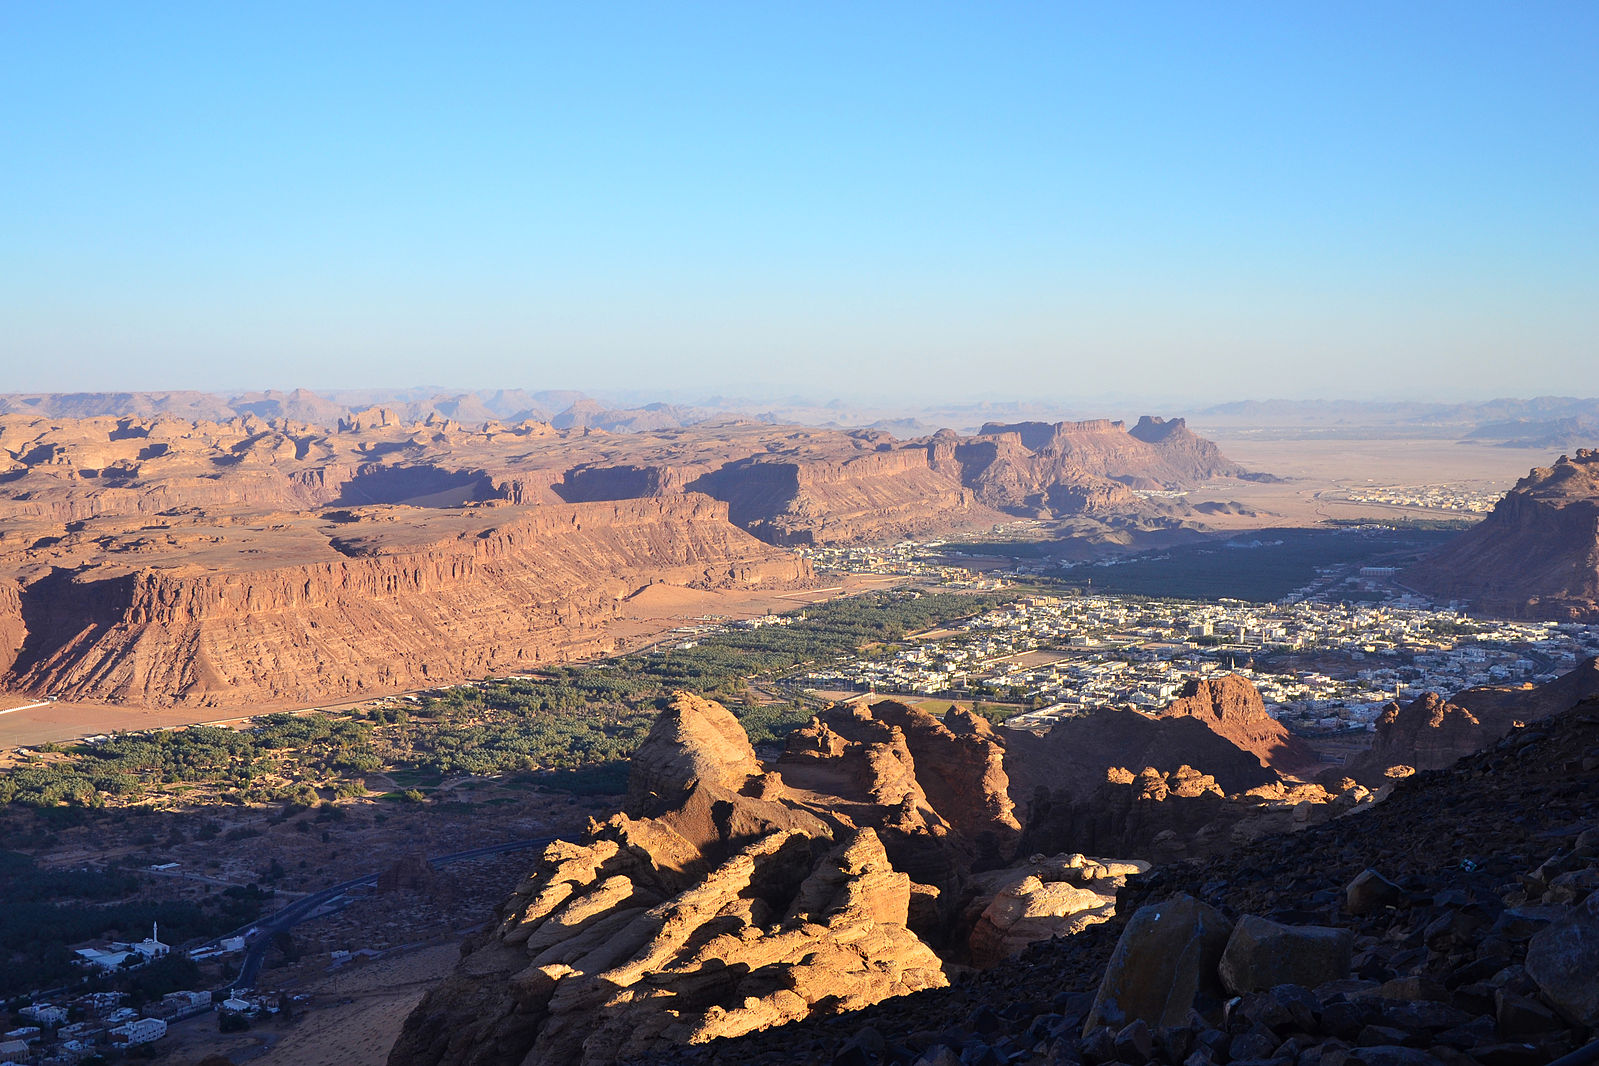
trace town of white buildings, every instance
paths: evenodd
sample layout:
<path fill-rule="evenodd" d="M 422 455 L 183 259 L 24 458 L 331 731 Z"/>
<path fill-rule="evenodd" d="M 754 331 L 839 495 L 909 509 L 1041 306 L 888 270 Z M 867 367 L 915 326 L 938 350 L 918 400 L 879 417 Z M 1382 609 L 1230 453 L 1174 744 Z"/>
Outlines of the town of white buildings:
<path fill-rule="evenodd" d="M 888 655 L 862 657 L 793 679 L 815 691 L 861 691 L 1012 704 L 1019 711 L 1010 724 L 1044 727 L 1051 721 L 1101 707 L 1155 710 L 1176 697 L 1188 679 L 1232 671 L 1248 678 L 1258 687 L 1270 713 L 1299 734 L 1318 735 L 1370 729 L 1388 701 L 1411 699 L 1428 690 L 1448 695 L 1477 685 L 1546 683 L 1599 651 L 1599 627 L 1565 623 L 1474 619 L 1454 604 L 1439 607 L 1391 585 L 1391 567 L 1324 567 L 1314 582 L 1272 605 L 1230 600 L 1203 602 L 1109 595 L 1026 595 L 934 639 L 908 642 Z M 927 546 L 904 544 L 888 550 L 835 549 L 817 554 L 818 563 L 879 573 L 891 568 L 947 586 L 973 587 L 967 573 L 944 581 L 946 569 L 924 561 Z"/>

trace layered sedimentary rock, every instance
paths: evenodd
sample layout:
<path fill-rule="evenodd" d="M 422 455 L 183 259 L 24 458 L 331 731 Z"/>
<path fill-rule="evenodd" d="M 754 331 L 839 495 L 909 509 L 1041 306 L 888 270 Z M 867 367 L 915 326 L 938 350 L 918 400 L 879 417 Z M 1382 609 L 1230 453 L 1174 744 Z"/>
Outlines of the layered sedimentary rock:
<path fill-rule="evenodd" d="M 656 582 L 709 590 L 785 587 L 809 581 L 806 564 L 756 543 L 795 545 L 894 540 L 991 526 L 1013 515 L 1143 508 L 1124 485 L 1230 473 L 1232 467 L 1167 429 L 1152 444 L 1109 422 L 1048 426 L 1036 452 L 1031 428 L 964 439 L 950 432 L 902 443 L 884 433 L 729 423 L 619 435 L 546 423 L 482 421 L 471 397 L 441 400 L 419 421 L 391 407 L 330 407 L 311 394 L 262 394 L 213 412 L 202 397 L 56 397 L 0 419 L 0 683 L 64 696 L 137 702 L 311 700 L 402 689 L 607 650 L 617 599 Z M 37 412 L 48 409 L 99 411 L 126 401 L 130 414 L 62 419 Z M 158 414 L 177 405 L 194 418 Z"/>
<path fill-rule="evenodd" d="M 1468 600 L 1476 611 L 1516 617 L 1599 621 L 1599 451 L 1581 449 L 1572 456 L 1562 456 L 1552 467 L 1532 469 L 1496 506 L 1483 522 L 1462 534 L 1435 555 L 1405 572 L 1404 581 L 1437 597 Z"/>
<path fill-rule="evenodd" d="M 175 565 L 133 569 L 115 564 L 49 572 L 22 587 L 19 610 L 26 631 L 4 683 L 69 698 L 159 703 L 305 700 L 418 687 L 609 650 L 605 627 L 627 595 L 655 581 L 695 588 L 794 587 L 810 579 L 805 562 L 770 548 L 725 521 L 725 505 L 699 495 L 599 504 L 567 505 L 463 517 L 454 530 L 416 544 L 345 533 L 314 562 L 252 569 Z"/>
<path fill-rule="evenodd" d="M 969 957 L 974 966 L 992 967 L 1039 941 L 1073 935 L 1113 917 L 1116 895 L 1129 876 L 1148 871 L 1149 863 L 1093 859 L 1078 853 L 1048 857 L 1040 855 L 1006 869 L 979 874 L 974 879 L 977 892 L 967 911 Z"/>
<path fill-rule="evenodd" d="M 1005 790 L 1001 761 L 981 751 L 935 770 L 919 767 L 906 738 L 914 732 L 920 748 L 999 748 L 996 738 L 971 730 L 943 735 L 931 717 L 898 705 L 835 708 L 792 741 L 782 764 L 794 773 L 763 772 L 737 720 L 717 703 L 681 694 L 661 717 L 636 757 L 627 808 L 577 843 L 557 842 L 504 906 L 493 931 L 470 944 L 457 971 L 424 999 L 407 1021 L 389 1061 L 396 1066 L 431 1064 L 599 1064 L 637 1057 L 666 1044 L 702 1042 L 946 984 L 945 963 L 927 937 L 945 932 L 937 898 L 966 901 L 969 871 L 960 858 L 974 849 L 961 829 L 1014 840 L 1015 824 L 1004 801 L 984 791 Z M 1078 856 L 1074 877 L 1099 876 L 1107 887 L 1138 866 L 1097 864 L 1087 871 Z M 996 894 L 1037 871 L 998 877 L 976 908 L 983 913 Z M 1013 920 L 1003 923 L 1013 945 L 1052 926 L 1041 920 L 1019 929 Z M 1008 940 L 1003 930 L 985 941 L 986 957 L 1004 953 Z M 928 799 L 929 792 L 945 796 L 942 810 Z"/>

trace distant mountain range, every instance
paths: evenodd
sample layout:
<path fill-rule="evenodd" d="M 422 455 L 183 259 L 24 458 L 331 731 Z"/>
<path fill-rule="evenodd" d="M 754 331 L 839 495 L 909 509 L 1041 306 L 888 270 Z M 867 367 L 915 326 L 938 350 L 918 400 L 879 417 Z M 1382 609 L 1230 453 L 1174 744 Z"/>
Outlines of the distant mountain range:
<path fill-rule="evenodd" d="M 449 419 L 466 426 L 539 420 L 560 429 L 600 429 L 609 432 L 654 432 L 725 420 L 883 431 L 901 440 L 929 436 L 946 427 L 969 435 L 985 424 L 1054 423 L 1103 414 L 1109 405 L 1030 400 L 923 406 L 787 398 L 710 396 L 690 402 L 653 401 L 632 392 L 595 395 L 573 390 L 486 389 L 463 391 L 418 386 L 404 389 L 270 390 L 232 394 L 184 391 L 0 394 L 0 414 L 33 413 L 53 418 L 170 416 L 217 421 L 248 415 L 335 427 L 341 418 L 378 405 L 409 421 Z M 1556 450 L 1599 444 L 1599 398 L 1538 397 L 1449 404 L 1415 401 L 1245 400 L 1198 408 L 1187 416 L 1197 433 L 1223 439 L 1431 439 Z"/>
<path fill-rule="evenodd" d="M 1409 401 L 1384 402 L 1267 400 L 1226 403 L 1195 411 L 1190 417 L 1198 433 L 1223 438 L 1250 436 L 1262 439 L 1377 439 L 1392 438 L 1458 440 L 1512 447 L 1560 449 L 1590 446 L 1599 440 L 1599 398 L 1539 397 L 1450 404 Z"/>

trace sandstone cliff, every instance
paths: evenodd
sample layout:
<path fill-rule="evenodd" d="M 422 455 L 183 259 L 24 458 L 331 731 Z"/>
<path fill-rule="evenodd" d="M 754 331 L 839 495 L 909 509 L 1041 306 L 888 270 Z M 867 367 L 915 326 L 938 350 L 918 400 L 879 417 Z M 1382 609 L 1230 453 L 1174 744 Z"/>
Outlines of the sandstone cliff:
<path fill-rule="evenodd" d="M 1462 534 L 1434 556 L 1405 572 L 1406 582 L 1438 598 L 1467 599 L 1476 611 L 1517 617 L 1599 621 L 1599 451 L 1578 450 L 1573 457 L 1563 456 L 1551 467 L 1535 469 L 1506 495 L 1482 523 Z"/>
<path fill-rule="evenodd" d="M 218 703 L 316 699 L 427 686 L 608 650 L 605 628 L 624 596 L 655 581 L 700 588 L 792 587 L 810 580 L 806 563 L 759 542 L 726 522 L 724 505 L 698 495 L 671 498 L 536 508 L 489 526 L 479 521 L 444 539 L 392 546 L 353 537 L 337 542 L 324 561 L 251 570 L 178 566 L 131 569 L 113 566 L 54 571 L 22 587 L 20 610 L 27 631 L 4 684 L 78 699 Z"/>
<path fill-rule="evenodd" d="M 23 412 L 0 417 L 0 682 L 69 697 L 141 702 L 310 701 L 422 686 L 608 650 L 617 599 L 656 581 L 705 589 L 772 588 L 808 582 L 805 564 L 756 544 L 874 543 L 986 528 L 1016 516 L 1099 515 L 1081 522 L 1112 522 L 1150 509 L 1128 486 L 1164 486 L 1233 472 L 1220 455 L 1174 423 L 1141 422 L 1144 439 L 1111 422 L 1005 427 L 968 439 L 949 432 L 903 443 L 882 432 L 726 423 L 614 435 L 572 425 L 484 420 L 472 397 L 433 397 L 419 420 L 409 406 L 331 409 L 310 393 L 235 396 L 236 406 L 212 410 L 203 397 L 89 396 L 17 401 Z M 72 419 L 43 412 L 115 410 L 123 402 L 128 413 Z"/>

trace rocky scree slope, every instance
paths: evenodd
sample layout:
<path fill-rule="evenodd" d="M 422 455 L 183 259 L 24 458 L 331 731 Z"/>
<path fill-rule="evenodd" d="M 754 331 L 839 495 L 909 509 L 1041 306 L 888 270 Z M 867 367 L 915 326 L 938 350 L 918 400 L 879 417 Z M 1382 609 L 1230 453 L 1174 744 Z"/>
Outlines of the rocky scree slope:
<path fill-rule="evenodd" d="M 1447 770 L 1419 773 L 1397 784 L 1387 802 L 1293 836 L 1264 838 L 1222 860 L 1173 864 L 1128 882 L 1118 897 L 1118 917 L 1068 939 L 1035 945 L 1019 958 L 937 990 L 884 1002 L 850 1015 L 810 1019 L 778 1030 L 652 1055 L 651 1063 L 744 1066 L 799 1062 L 938 1066 L 1075 1063 L 1233 1063 L 1504 1066 L 1599 1059 L 1599 747 L 1599 700 L 1589 700 L 1564 713 L 1525 727 Z M 1158 944 L 1156 913 L 1177 921 L 1188 932 L 1149 974 L 1164 993 L 1142 1006 L 1148 1016 L 1101 1025 L 1134 963 Z"/>

